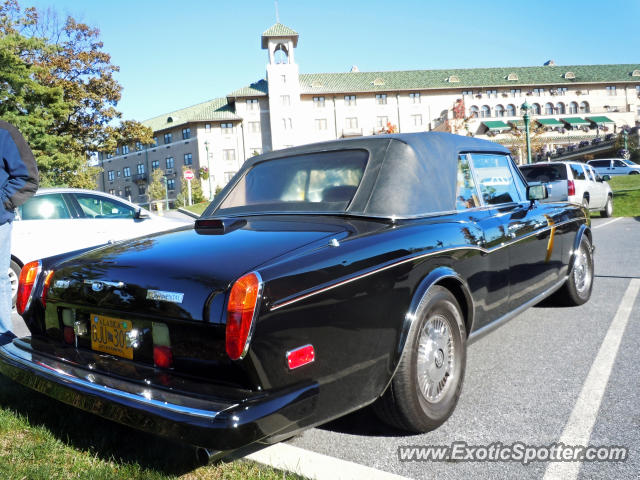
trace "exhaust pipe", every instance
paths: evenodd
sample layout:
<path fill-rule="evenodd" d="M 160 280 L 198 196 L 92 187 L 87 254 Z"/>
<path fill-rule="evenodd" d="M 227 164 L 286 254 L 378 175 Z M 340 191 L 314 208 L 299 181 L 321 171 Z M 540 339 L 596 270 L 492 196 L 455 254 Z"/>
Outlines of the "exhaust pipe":
<path fill-rule="evenodd" d="M 209 449 L 202 447 L 196 447 L 195 451 L 196 457 L 197 462 L 202 466 L 206 466 L 216 459 L 221 452 L 216 450 Z"/>

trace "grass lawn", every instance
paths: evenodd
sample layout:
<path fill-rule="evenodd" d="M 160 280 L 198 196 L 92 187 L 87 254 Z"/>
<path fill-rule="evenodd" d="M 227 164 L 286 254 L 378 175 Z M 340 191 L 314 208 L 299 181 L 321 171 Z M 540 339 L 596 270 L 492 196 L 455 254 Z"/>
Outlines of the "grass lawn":
<path fill-rule="evenodd" d="M 626 175 L 622 176 L 615 176 L 608 182 L 612 189 L 614 202 L 613 207 L 613 215 L 616 217 L 640 217 L 640 175 Z M 600 212 L 591 212 L 592 217 L 600 217 Z"/>
<path fill-rule="evenodd" d="M 187 206 L 183 208 L 199 215 L 201 215 L 210 202 L 206 201 L 201 203 L 195 204 L 191 206 Z"/>
<path fill-rule="evenodd" d="M 266 480 L 299 479 L 300 477 L 245 461 L 237 461 L 204 467 L 198 466 L 192 449 L 185 445 L 131 429 L 70 407 L 21 386 L 0 375 L 0 479 L 5 480 L 21 479 L 38 480 L 48 480 L 76 478 L 97 480 L 108 479 L 194 479 L 226 479 L 230 480 L 257 479 Z"/>

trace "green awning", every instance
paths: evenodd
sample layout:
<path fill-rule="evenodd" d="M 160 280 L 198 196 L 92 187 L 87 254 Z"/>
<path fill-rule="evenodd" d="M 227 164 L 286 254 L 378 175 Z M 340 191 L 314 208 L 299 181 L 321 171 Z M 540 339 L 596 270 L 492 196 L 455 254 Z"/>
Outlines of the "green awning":
<path fill-rule="evenodd" d="M 510 129 L 511 127 L 502 121 L 486 121 L 482 123 L 491 131 L 497 130 L 501 130 Z"/>
<path fill-rule="evenodd" d="M 524 121 L 522 120 L 511 120 L 507 123 L 509 123 L 513 126 L 519 130 L 523 130 L 525 128 Z"/>
<path fill-rule="evenodd" d="M 562 122 L 556 119 L 548 118 L 544 118 L 546 119 L 536 119 L 537 122 L 544 127 L 549 127 L 553 128 L 558 127 L 563 127 L 564 125 Z"/>
<path fill-rule="evenodd" d="M 589 125 L 589 122 L 588 122 L 582 118 L 576 117 L 572 117 L 568 118 L 563 118 L 561 119 L 562 121 L 567 123 L 572 126 L 587 125 Z"/>
<path fill-rule="evenodd" d="M 599 124 L 615 123 L 614 121 L 605 116 L 596 116 L 592 117 L 587 117 L 587 120 L 594 123 Z"/>

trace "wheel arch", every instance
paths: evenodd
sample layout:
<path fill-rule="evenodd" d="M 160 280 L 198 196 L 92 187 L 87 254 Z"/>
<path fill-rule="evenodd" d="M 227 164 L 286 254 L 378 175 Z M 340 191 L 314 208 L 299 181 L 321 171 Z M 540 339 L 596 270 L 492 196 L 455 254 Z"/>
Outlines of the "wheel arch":
<path fill-rule="evenodd" d="M 20 266 L 21 268 L 25 265 L 24 264 L 19 258 L 18 259 L 15 255 L 11 254 L 10 259 Z"/>
<path fill-rule="evenodd" d="M 570 256 L 568 268 L 568 276 L 572 273 L 574 263 L 576 255 L 583 237 L 586 235 L 591 245 L 592 251 L 596 249 L 593 245 L 593 240 L 591 228 L 584 224 L 580 226 L 580 227 L 574 239 L 574 241 Z"/>

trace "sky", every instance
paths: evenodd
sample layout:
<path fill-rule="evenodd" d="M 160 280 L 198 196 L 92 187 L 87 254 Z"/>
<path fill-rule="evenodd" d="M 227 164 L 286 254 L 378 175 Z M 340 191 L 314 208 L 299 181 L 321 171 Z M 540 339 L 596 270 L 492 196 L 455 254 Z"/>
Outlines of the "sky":
<path fill-rule="evenodd" d="M 541 65 L 552 58 L 558 65 L 640 63 L 640 0 L 532 0 L 528 1 L 428 0 L 278 0 L 279 21 L 300 33 L 295 58 L 301 73 L 347 72 L 354 64 L 362 71 L 406 70 Z M 274 0 L 154 0 L 19 0 L 21 7 L 52 8 L 62 17 L 69 15 L 100 30 L 105 50 L 120 69 L 116 77 L 123 87 L 122 98 L 117 107 L 125 119 L 143 120 L 218 97 L 265 77 L 267 52 L 261 49 L 260 35 L 277 21 Z"/>

